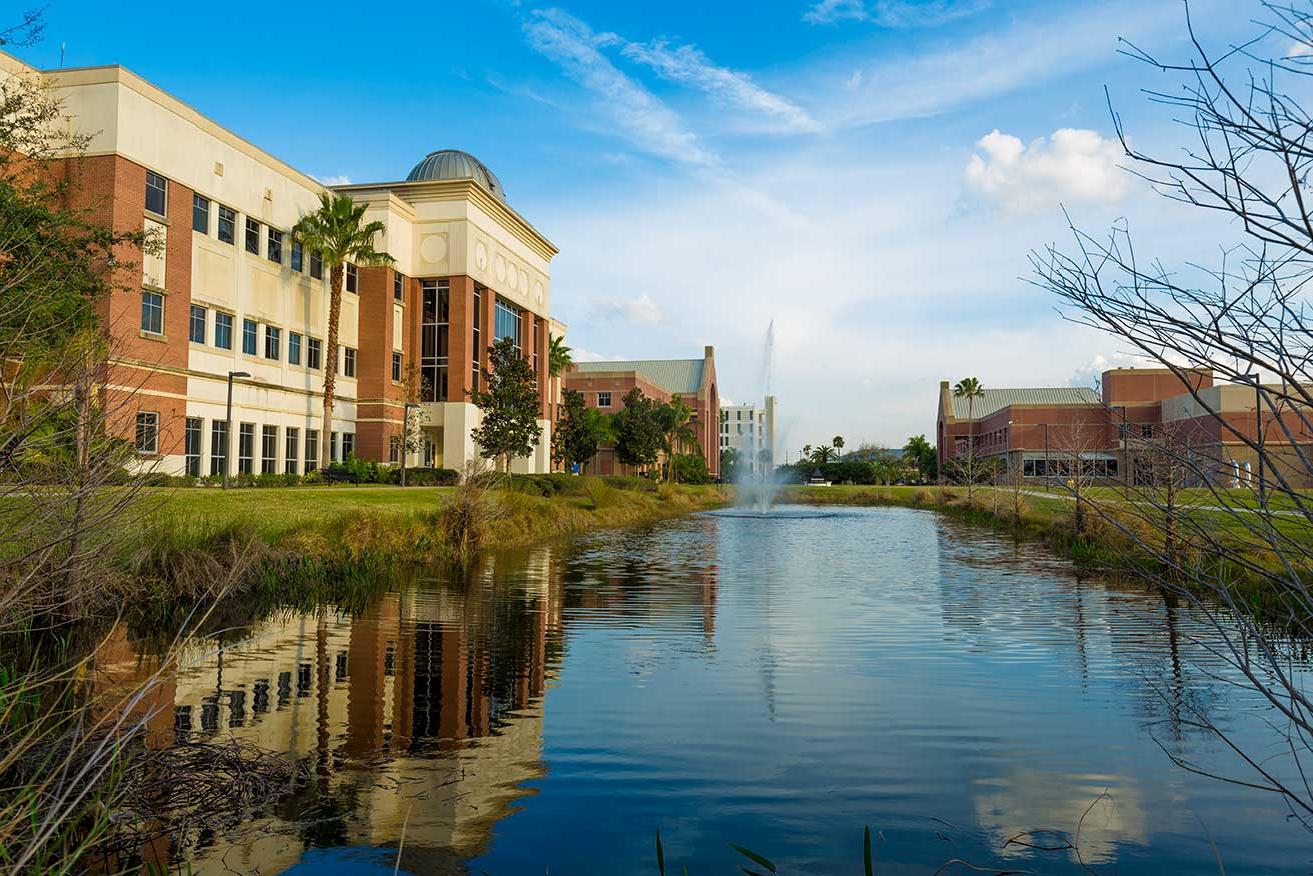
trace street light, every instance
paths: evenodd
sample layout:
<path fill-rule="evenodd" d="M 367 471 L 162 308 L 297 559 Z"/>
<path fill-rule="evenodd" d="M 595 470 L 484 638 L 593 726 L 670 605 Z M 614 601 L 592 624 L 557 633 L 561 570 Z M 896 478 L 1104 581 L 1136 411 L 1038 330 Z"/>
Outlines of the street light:
<path fill-rule="evenodd" d="M 400 483 L 401 487 L 406 487 L 407 460 L 409 429 L 409 409 L 421 407 L 419 403 L 409 401 L 404 404 L 400 454 Z"/>
<path fill-rule="evenodd" d="M 232 406 L 233 384 L 234 378 L 250 378 L 251 376 L 248 372 L 240 371 L 229 371 L 227 378 L 227 401 L 225 425 L 225 450 L 222 486 L 226 490 L 229 485 L 229 470 L 231 465 L 232 421 Z"/>

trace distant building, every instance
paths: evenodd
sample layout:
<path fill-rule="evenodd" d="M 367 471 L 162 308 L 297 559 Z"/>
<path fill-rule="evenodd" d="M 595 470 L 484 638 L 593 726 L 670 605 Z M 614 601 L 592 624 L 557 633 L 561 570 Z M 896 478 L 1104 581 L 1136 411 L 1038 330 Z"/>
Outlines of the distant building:
<path fill-rule="evenodd" d="M 1253 449 L 1220 425 L 1218 418 L 1251 440 L 1259 434 L 1254 387 L 1235 384 L 1215 384 L 1210 369 L 1188 370 L 1184 380 L 1169 369 L 1129 369 L 1108 370 L 1102 375 L 1101 389 L 1062 387 L 1024 388 L 985 388 L 983 395 L 971 401 L 954 396 L 949 381 L 941 382 L 938 402 L 936 440 L 940 473 L 949 473 L 973 451 L 976 459 L 1006 466 L 1006 470 L 1037 481 L 1070 477 L 1078 460 L 1085 475 L 1109 481 L 1144 482 L 1149 476 L 1151 461 L 1146 455 L 1156 441 L 1177 441 L 1215 470 L 1218 482 L 1249 481 L 1258 462 Z M 1292 448 L 1313 442 L 1302 417 L 1292 410 L 1279 424 L 1275 415 L 1264 411 L 1261 431 Z M 1286 438 L 1283 424 L 1295 441 Z"/>
<path fill-rule="evenodd" d="M 732 449 L 737 451 L 741 467 L 755 474 L 770 470 L 774 462 L 775 434 L 775 396 L 766 396 L 764 407 L 741 405 L 722 406 L 720 416 L 720 453 Z"/>
<path fill-rule="evenodd" d="M 563 388 L 581 391 L 586 405 L 613 414 L 623 408 L 623 397 L 636 386 L 648 397 L 664 402 L 679 396 L 692 410 L 693 423 L 699 448 L 712 475 L 719 476 L 719 436 L 720 408 L 713 347 L 707 346 L 701 359 L 645 360 L 577 363 L 564 377 Z M 602 447 L 588 466 L 589 472 L 595 474 L 630 473 L 630 468 L 619 463 L 613 447 Z"/>

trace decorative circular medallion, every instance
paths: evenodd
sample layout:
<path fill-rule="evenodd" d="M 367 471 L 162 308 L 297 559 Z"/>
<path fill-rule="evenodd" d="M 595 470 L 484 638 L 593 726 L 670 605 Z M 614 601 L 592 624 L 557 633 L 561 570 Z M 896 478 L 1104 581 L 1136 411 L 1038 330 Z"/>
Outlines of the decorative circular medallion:
<path fill-rule="evenodd" d="M 425 261 L 435 263 L 440 262 L 445 259 L 448 250 L 446 236 L 439 234 L 431 234 L 424 237 L 421 242 L 421 256 Z"/>
<path fill-rule="evenodd" d="M 483 242 L 477 242 L 475 248 L 475 266 L 481 271 L 486 270 L 488 261 L 488 256 L 486 247 Z"/>
<path fill-rule="evenodd" d="M 507 267 L 506 263 L 503 257 L 499 255 L 494 259 L 494 274 L 498 282 L 504 281 L 506 277 Z"/>

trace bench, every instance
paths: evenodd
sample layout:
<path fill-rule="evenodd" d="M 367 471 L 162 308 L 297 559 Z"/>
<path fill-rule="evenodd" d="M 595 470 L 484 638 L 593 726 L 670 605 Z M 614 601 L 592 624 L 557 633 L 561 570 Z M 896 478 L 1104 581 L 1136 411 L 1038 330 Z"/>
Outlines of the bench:
<path fill-rule="evenodd" d="M 319 473 L 325 483 L 350 483 L 354 484 L 358 483 L 358 478 L 353 472 L 342 469 L 326 469 L 319 469 Z"/>

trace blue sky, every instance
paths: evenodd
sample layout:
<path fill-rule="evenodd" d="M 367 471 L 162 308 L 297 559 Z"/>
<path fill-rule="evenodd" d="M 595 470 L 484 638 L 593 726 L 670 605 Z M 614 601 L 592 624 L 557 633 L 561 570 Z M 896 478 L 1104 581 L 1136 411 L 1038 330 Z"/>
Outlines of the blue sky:
<path fill-rule="evenodd" d="M 264 148 L 321 179 L 396 180 L 432 148 L 471 150 L 500 175 L 512 204 L 562 249 L 553 267 L 553 303 L 581 357 L 691 357 L 716 344 L 723 397 L 744 402 L 762 395 L 762 341 L 773 318 L 778 338 L 773 382 L 789 447 L 844 435 L 848 443 L 902 444 L 909 434 L 933 431 L 938 381 L 975 375 L 988 387 L 1083 383 L 1104 363 L 1127 361 L 1116 342 L 1063 320 L 1050 297 L 1028 284 L 1027 252 L 1064 236 L 1061 206 L 1091 231 L 1124 217 L 1168 260 L 1215 253 L 1219 229 L 1164 202 L 1123 170 L 1104 96 L 1105 86 L 1138 146 L 1179 150 L 1185 133 L 1138 90 L 1177 87 L 1177 81 L 1117 53 L 1119 36 L 1173 58 L 1187 56 L 1181 0 L 771 0 L 755 3 L 480 2 L 388 5 L 385 12 L 335 1 L 235 7 L 136 1 L 130 15 L 103 16 L 103 7 L 79 0 L 51 0 L 46 41 L 20 54 L 38 66 L 75 65 L 122 63 Z M 1251 33 L 1259 5 L 1245 0 L 1192 0 L 1203 37 L 1216 46 Z"/>

